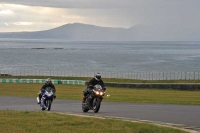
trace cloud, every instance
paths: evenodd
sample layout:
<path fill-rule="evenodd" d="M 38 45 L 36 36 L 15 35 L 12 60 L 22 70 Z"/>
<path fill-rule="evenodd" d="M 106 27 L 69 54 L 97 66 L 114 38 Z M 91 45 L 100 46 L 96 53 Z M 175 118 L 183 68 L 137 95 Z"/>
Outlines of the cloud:
<path fill-rule="evenodd" d="M 2 10 L 0 11 L 0 15 L 12 15 L 14 12 L 10 10 L 6 9 L 8 10 Z"/>
<path fill-rule="evenodd" d="M 28 25 L 32 25 L 34 23 L 32 22 L 17 22 L 13 24 L 18 25 L 26 25 L 24 26 Z"/>
<path fill-rule="evenodd" d="M 118 0 L 48 0 L 48 3 L 47 1 L 35 0 L 34 1 L 30 0 L 19 0 L 15 1 L 11 0 L 0 0 L 0 3 L 14 4 L 18 4 L 32 6 L 41 6 L 48 7 L 65 8 L 96 8 L 94 9 L 101 8 L 120 8 L 125 7 L 125 8 L 129 6 L 134 3 L 133 2 L 131 2 L 135 0 L 122 0 L 124 1 Z M 137 3 L 138 0 L 136 0 Z"/>
<path fill-rule="evenodd" d="M 9 24 L 7 23 L 3 23 L 7 26 L 9 26 Z"/>
<path fill-rule="evenodd" d="M 133 9 L 133 7 L 136 8 L 143 8 L 143 10 L 145 10 L 149 8 L 168 7 L 176 7 L 177 9 L 181 7 L 179 6 L 189 6 L 191 5 L 199 7 L 200 1 L 198 0 L 48 0 L 48 2 L 45 0 L 14 0 L 0 0 L 0 3 L 15 4 L 25 5 L 30 6 L 40 6 L 47 7 L 66 8 L 93 8 L 98 9 L 105 8 L 109 9 L 114 8 L 120 8 Z"/>
<path fill-rule="evenodd" d="M 5 9 L 8 9 L 13 12 L 13 15 L 5 16 L 7 15 L 2 16 L 0 20 L 0 32 L 4 31 L 2 32 L 8 31 L 6 32 L 15 31 L 23 31 L 21 30 L 30 31 L 34 31 L 45 30 L 53 28 L 69 23 L 79 22 L 84 23 L 84 20 L 89 18 L 83 15 L 79 15 L 74 9 L 52 8 L 52 7 L 26 6 L 11 4 L 0 4 L 0 10 L 4 11 L 3 13 L 5 14 Z M 26 28 L 23 27 L 25 26 Z"/>
<path fill-rule="evenodd" d="M 33 30 L 42 30 L 48 28 L 53 28 L 64 24 L 77 22 L 109 27 L 121 27 L 128 28 L 139 24 L 150 25 L 154 25 L 171 26 L 169 25 L 188 27 L 200 27 L 200 0 L 48 0 L 48 2 L 43 0 L 4 0 L 0 0 L 0 11 L 9 10 L 14 13 L 11 15 L 1 15 L 0 23 L 4 23 L 13 24 L 17 22 L 31 22 L 32 24 Z M 19 29 L 20 25 L 17 25 Z M 1 26 L 0 29 L 1 32 Z"/>

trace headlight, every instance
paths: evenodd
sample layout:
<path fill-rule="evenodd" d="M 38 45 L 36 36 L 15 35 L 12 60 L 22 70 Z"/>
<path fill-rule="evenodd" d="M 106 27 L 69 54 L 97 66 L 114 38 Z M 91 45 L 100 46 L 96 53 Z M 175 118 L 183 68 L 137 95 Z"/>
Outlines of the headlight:
<path fill-rule="evenodd" d="M 52 95 L 53 94 L 48 94 L 46 95 L 50 97 Z"/>
<path fill-rule="evenodd" d="M 99 92 L 98 91 L 94 92 L 98 95 L 99 95 Z"/>
<path fill-rule="evenodd" d="M 103 95 L 105 93 L 101 92 L 100 91 L 100 95 Z"/>
<path fill-rule="evenodd" d="M 50 97 L 50 96 L 54 94 L 51 92 L 50 93 L 46 93 L 46 95 Z"/>

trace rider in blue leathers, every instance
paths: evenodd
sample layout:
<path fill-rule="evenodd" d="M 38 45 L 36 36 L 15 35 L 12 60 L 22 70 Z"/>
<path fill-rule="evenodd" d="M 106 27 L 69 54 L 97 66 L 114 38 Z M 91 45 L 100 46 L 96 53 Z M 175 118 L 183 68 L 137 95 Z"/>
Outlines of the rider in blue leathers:
<path fill-rule="evenodd" d="M 40 92 L 38 95 L 39 99 L 38 105 L 39 104 L 41 103 L 41 99 L 43 94 L 45 91 L 46 87 L 50 87 L 53 88 L 54 98 L 55 99 L 56 98 L 56 94 L 54 93 L 56 93 L 56 89 L 50 78 L 48 78 L 43 86 L 41 87 Z"/>

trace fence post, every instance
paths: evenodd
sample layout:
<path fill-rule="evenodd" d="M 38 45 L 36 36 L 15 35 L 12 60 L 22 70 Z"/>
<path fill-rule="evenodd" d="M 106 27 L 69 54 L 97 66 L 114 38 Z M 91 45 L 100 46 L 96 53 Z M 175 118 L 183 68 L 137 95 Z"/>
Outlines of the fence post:
<path fill-rule="evenodd" d="M 132 77 L 132 73 L 130 73 L 130 79 L 134 79 Z"/>
<path fill-rule="evenodd" d="M 148 73 L 146 73 L 146 80 L 148 80 Z"/>
<path fill-rule="evenodd" d="M 182 71 L 181 73 L 181 81 L 182 79 Z"/>
<path fill-rule="evenodd" d="M 138 80 L 138 73 L 136 71 L 136 80 Z"/>
<path fill-rule="evenodd" d="M 190 71 L 189 73 L 189 81 L 190 79 Z"/>
<path fill-rule="evenodd" d="M 177 80 L 179 80 L 179 71 L 177 74 Z"/>
<path fill-rule="evenodd" d="M 151 75 L 149 71 L 149 77 L 148 75 L 149 79 L 150 81 L 150 77 Z"/>
<path fill-rule="evenodd" d="M 163 76 L 162 80 L 164 80 L 164 73 L 163 71 Z"/>
<path fill-rule="evenodd" d="M 185 81 L 186 79 L 187 71 L 186 73 L 185 71 Z"/>
<path fill-rule="evenodd" d="M 159 72 L 157 72 L 156 75 L 156 80 L 159 80 Z"/>

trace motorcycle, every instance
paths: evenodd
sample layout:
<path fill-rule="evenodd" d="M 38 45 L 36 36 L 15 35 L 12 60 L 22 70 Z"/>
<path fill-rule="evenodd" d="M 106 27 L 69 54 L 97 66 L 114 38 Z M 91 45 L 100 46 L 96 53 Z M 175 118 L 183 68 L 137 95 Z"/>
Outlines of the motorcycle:
<path fill-rule="evenodd" d="M 54 96 L 54 95 L 53 91 L 51 87 L 47 87 L 44 92 L 42 96 L 40 105 L 41 109 L 42 110 L 46 110 L 50 111 L 52 102 L 53 102 Z M 39 97 L 37 97 L 37 101 L 39 102 Z"/>
<path fill-rule="evenodd" d="M 95 86 L 91 88 L 93 89 L 91 89 L 86 97 L 86 99 L 84 103 L 82 103 L 82 111 L 84 112 L 88 112 L 89 110 L 93 110 L 94 113 L 97 113 L 99 111 L 103 97 L 105 93 L 105 91 L 106 90 L 102 89 L 101 85 L 95 85 Z"/>

